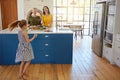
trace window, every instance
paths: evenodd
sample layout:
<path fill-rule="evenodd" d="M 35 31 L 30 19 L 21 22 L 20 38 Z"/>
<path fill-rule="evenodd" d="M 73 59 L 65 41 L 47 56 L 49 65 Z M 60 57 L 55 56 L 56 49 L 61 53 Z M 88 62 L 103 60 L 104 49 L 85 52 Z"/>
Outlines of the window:
<path fill-rule="evenodd" d="M 88 35 L 90 34 L 90 30 L 93 19 L 94 11 L 94 5 L 96 1 L 97 0 L 54 0 L 53 3 L 54 1 L 53 7 L 54 11 L 53 14 L 55 15 L 54 20 L 55 24 L 56 22 L 56 27 L 61 26 L 64 24 L 70 23 L 77 24 L 83 24 L 84 26 L 83 31 L 84 35 Z"/>

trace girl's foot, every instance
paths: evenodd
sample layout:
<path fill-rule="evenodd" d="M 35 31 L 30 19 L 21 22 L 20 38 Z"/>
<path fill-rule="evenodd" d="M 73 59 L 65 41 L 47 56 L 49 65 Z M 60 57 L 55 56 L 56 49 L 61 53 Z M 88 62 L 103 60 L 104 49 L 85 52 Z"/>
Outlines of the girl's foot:
<path fill-rule="evenodd" d="M 26 80 L 21 76 L 20 75 L 19 80 Z"/>
<path fill-rule="evenodd" d="M 24 75 L 20 75 L 19 78 L 19 80 L 27 80 L 22 76 Z"/>
<path fill-rule="evenodd" d="M 26 73 L 24 73 L 23 76 L 28 77 L 30 76 Z"/>
<path fill-rule="evenodd" d="M 25 72 L 24 71 L 23 76 L 28 77 L 29 77 L 29 76 L 28 72 Z"/>

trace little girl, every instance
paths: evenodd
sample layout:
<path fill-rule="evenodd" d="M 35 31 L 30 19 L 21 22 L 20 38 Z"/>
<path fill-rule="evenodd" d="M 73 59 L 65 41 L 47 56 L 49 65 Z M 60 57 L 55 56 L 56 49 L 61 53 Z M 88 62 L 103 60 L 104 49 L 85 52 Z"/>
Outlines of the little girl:
<path fill-rule="evenodd" d="M 37 36 L 37 34 L 34 34 L 34 35 L 30 40 L 27 32 L 27 27 L 28 29 L 26 20 L 22 20 L 20 21 L 16 21 L 10 24 L 9 26 L 9 30 L 11 31 L 16 27 L 19 25 L 20 29 L 21 29 L 18 33 L 18 38 L 19 42 L 18 46 L 18 50 L 17 50 L 15 62 L 22 62 L 20 63 L 19 78 L 20 80 L 24 80 L 24 77 L 23 77 L 26 73 L 26 71 L 29 65 L 30 65 L 30 62 L 33 58 L 34 60 L 34 57 L 32 47 L 30 42 L 34 40 Z"/>

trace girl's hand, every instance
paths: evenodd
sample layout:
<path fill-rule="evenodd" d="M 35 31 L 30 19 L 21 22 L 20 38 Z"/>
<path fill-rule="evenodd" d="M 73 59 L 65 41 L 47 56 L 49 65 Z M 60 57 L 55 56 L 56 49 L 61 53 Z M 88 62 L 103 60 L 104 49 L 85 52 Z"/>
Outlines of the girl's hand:
<path fill-rule="evenodd" d="M 35 39 L 38 35 L 39 34 L 34 34 Z"/>

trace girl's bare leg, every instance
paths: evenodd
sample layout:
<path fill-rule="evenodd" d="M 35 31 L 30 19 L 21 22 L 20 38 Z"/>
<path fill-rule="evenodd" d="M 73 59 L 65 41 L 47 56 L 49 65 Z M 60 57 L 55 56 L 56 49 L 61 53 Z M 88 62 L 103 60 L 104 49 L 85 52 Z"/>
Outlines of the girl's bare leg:
<path fill-rule="evenodd" d="M 30 61 L 27 61 L 24 66 L 23 73 L 24 75 L 28 75 L 27 74 L 26 72 L 30 64 Z"/>
<path fill-rule="evenodd" d="M 25 62 L 23 61 L 21 61 L 19 74 L 19 78 L 22 79 L 23 77 L 22 78 L 23 74 L 23 71 Z"/>

